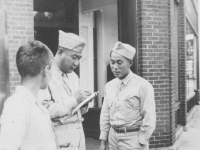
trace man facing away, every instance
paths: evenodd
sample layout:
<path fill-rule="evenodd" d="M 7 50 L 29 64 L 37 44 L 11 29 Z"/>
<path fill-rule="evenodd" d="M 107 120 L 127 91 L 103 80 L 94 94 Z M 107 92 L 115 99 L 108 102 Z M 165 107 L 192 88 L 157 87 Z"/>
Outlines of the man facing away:
<path fill-rule="evenodd" d="M 136 52 L 135 48 L 134 48 L 128 44 L 117 42 L 112 50 L 110 54 L 110 63 L 111 69 L 116 78 L 112 80 L 105 85 L 105 90 L 104 101 L 101 112 L 100 121 L 100 126 L 101 132 L 100 137 L 101 143 L 100 150 L 105 150 L 107 139 L 108 143 L 109 150 L 148 150 L 149 148 L 148 143 L 149 139 L 155 128 L 156 118 L 155 109 L 154 90 L 151 84 L 146 80 L 133 73 L 130 69 L 133 63 L 133 58 Z"/>
<path fill-rule="evenodd" d="M 59 44 L 57 52 L 55 57 L 55 61 L 52 66 L 52 79 L 48 86 L 48 90 L 41 91 L 40 96 L 41 94 L 41 99 L 48 110 L 50 114 L 50 116 L 55 128 L 55 131 L 60 147 L 65 147 L 67 146 L 75 148 L 73 149 L 85 150 L 85 138 L 82 126 L 82 120 L 83 122 L 82 114 L 86 112 L 86 108 L 82 108 L 72 115 L 72 110 L 81 102 L 88 96 L 92 93 L 88 91 L 79 90 L 79 79 L 73 70 L 79 65 L 80 58 L 82 57 L 82 51 L 85 45 L 85 40 L 82 38 L 72 33 L 66 33 L 62 31 L 59 31 Z"/>
<path fill-rule="evenodd" d="M 49 150 L 55 150 L 57 149 L 51 122 L 50 117 L 46 109 L 37 99 L 38 90 L 47 88 L 49 82 L 51 78 L 51 66 L 53 57 L 52 53 L 47 46 L 42 43 L 38 41 L 31 41 L 26 44 L 21 46 L 17 52 L 16 58 L 16 62 L 19 73 L 21 77 L 21 85 L 17 86 L 14 94 L 6 100 L 4 106 L 1 118 L 0 146 L 0 150 Z"/>

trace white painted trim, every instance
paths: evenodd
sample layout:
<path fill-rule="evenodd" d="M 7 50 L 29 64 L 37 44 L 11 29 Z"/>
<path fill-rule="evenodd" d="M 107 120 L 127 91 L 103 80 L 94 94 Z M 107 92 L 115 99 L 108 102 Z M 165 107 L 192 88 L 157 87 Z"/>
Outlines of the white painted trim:
<path fill-rule="evenodd" d="M 93 6 L 94 7 L 87 10 L 82 10 L 82 2 L 81 5 L 81 12 L 84 13 L 92 12 L 100 10 L 102 11 L 103 8 L 107 6 L 111 5 L 117 2 L 117 0 L 111 0 L 108 2 L 104 0 L 104 4 L 102 6 L 101 3 L 99 7 L 97 3 L 95 6 L 95 0 L 93 0 L 92 3 L 94 3 Z M 88 1 L 88 3 L 91 3 L 91 1 Z"/>
<path fill-rule="evenodd" d="M 83 14 L 79 12 L 79 36 L 83 37 L 86 41 L 86 45 L 82 53 L 82 57 L 80 61 L 80 88 L 84 90 L 89 90 L 92 92 L 94 92 L 94 74 L 93 51 L 94 47 L 93 40 L 93 23 L 94 25 L 93 18 L 93 12 L 87 14 Z M 94 102 L 93 102 L 89 104 L 89 107 L 93 107 L 94 106 Z M 79 1 L 79 11 L 80 9 L 80 0 Z"/>
<path fill-rule="evenodd" d="M 194 39 L 194 34 L 188 34 L 190 35 L 186 35 L 186 40 L 190 40 Z"/>

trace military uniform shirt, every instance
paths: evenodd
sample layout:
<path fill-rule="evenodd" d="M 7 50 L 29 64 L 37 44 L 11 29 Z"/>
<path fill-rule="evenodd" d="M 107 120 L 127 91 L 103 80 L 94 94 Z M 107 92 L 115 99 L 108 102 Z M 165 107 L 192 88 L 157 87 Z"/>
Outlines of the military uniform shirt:
<path fill-rule="evenodd" d="M 73 116 L 72 114 L 72 110 L 77 106 L 77 102 L 74 96 L 75 92 L 78 90 L 79 86 L 79 79 L 77 75 L 74 72 L 66 74 L 63 73 L 55 62 L 54 62 L 52 66 L 52 78 L 49 84 L 49 88 L 46 90 L 41 90 L 39 96 L 42 101 L 42 103 L 48 110 L 51 118 L 55 126 L 67 124 L 67 123 L 82 122 L 83 120 L 81 113 L 82 114 L 86 112 L 88 111 L 82 107 L 80 111 L 79 109 Z"/>
<path fill-rule="evenodd" d="M 151 84 L 146 80 L 133 73 L 131 72 L 122 80 L 116 78 L 106 84 L 105 89 L 104 101 L 101 112 L 100 121 L 100 128 L 101 130 L 100 139 L 107 141 L 109 130 L 111 126 L 121 128 L 134 128 L 139 127 L 140 129 L 138 137 L 139 139 L 139 143 L 143 144 L 147 144 L 150 137 L 155 128 L 156 118 L 155 109 L 154 90 Z"/>

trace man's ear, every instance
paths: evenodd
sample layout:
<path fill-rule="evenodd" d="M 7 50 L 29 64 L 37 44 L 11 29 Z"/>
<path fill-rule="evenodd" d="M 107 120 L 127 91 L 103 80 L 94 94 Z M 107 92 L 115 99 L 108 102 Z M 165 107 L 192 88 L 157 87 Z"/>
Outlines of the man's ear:
<path fill-rule="evenodd" d="M 130 62 L 130 68 L 133 64 L 133 61 L 132 60 L 128 61 Z"/>
<path fill-rule="evenodd" d="M 45 76 L 46 77 L 50 69 L 50 66 L 49 65 L 45 66 L 45 67 L 43 71 L 43 76 Z"/>
<path fill-rule="evenodd" d="M 63 50 L 60 46 L 57 51 L 57 54 L 61 55 L 63 52 Z"/>

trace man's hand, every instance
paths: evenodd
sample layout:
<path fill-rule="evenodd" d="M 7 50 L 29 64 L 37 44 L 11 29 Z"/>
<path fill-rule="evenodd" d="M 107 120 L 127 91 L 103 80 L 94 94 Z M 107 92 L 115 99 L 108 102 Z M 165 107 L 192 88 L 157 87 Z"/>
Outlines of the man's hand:
<path fill-rule="evenodd" d="M 102 140 L 101 139 L 101 144 L 99 150 L 106 150 L 106 141 Z"/>
<path fill-rule="evenodd" d="M 83 90 L 87 93 L 87 97 L 91 95 L 92 94 L 90 90 Z"/>
<path fill-rule="evenodd" d="M 60 144 L 60 146 L 59 144 L 60 148 L 65 148 L 70 146 L 70 143 L 65 143 L 67 144 Z"/>
<path fill-rule="evenodd" d="M 78 90 L 75 94 L 74 96 L 77 101 L 77 103 L 80 103 L 86 98 L 90 95 L 91 95 L 91 92 L 89 91 L 85 91 L 87 90 L 83 91 L 85 90 Z"/>

